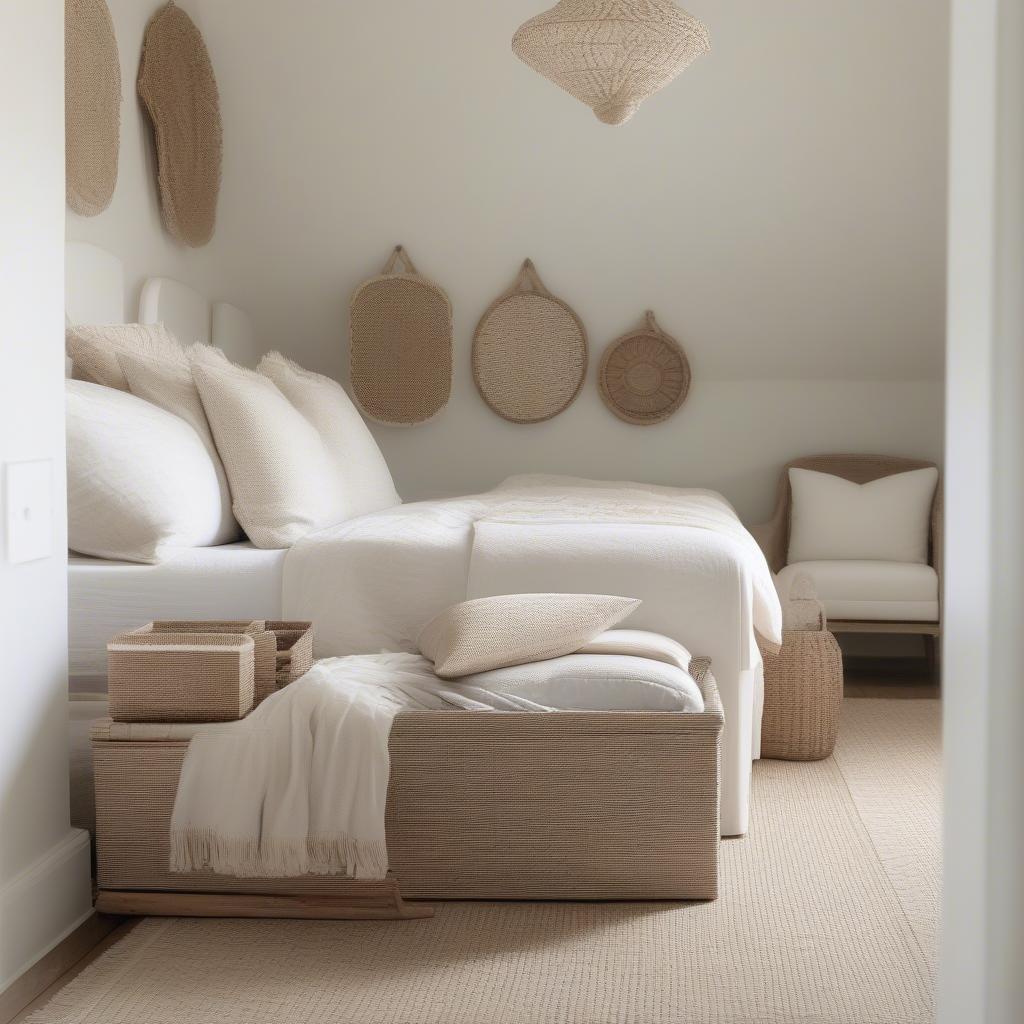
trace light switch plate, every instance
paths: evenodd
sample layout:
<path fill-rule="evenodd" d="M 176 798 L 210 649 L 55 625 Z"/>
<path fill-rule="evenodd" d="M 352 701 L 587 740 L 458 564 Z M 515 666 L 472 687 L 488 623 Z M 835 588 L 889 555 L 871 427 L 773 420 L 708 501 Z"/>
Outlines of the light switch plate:
<path fill-rule="evenodd" d="M 7 561 L 16 564 L 47 558 L 52 555 L 53 509 L 52 460 L 36 460 L 6 464 L 4 493 Z"/>

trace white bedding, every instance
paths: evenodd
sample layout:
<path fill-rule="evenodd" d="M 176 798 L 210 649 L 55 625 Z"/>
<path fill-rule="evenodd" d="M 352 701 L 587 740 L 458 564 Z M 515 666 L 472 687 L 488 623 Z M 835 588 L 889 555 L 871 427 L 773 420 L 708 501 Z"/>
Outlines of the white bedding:
<path fill-rule="evenodd" d="M 415 650 L 415 638 L 426 623 L 443 609 L 468 597 L 504 592 L 588 592 L 640 597 L 645 602 L 626 625 L 666 634 L 697 654 L 710 656 L 727 718 L 723 739 L 722 834 L 743 834 L 747 829 L 750 767 L 760 729 L 761 664 L 754 638 L 755 626 L 769 642 L 781 641 L 781 607 L 764 557 L 725 499 L 709 491 L 614 484 L 596 484 L 569 478 L 519 477 L 483 495 L 412 504 L 373 514 L 308 536 L 293 548 L 285 564 L 283 606 L 285 616 L 314 620 L 317 657 Z M 521 558 L 522 530 L 531 531 L 531 557 Z M 474 553 L 474 536 L 486 538 L 486 556 Z"/>
<path fill-rule="evenodd" d="M 154 619 L 227 619 L 281 618 L 281 589 L 286 550 L 258 550 L 247 542 L 213 547 L 187 549 L 170 561 L 154 565 L 114 562 L 71 554 L 69 558 L 69 672 L 74 689 L 106 690 L 106 645 L 115 634 Z"/>

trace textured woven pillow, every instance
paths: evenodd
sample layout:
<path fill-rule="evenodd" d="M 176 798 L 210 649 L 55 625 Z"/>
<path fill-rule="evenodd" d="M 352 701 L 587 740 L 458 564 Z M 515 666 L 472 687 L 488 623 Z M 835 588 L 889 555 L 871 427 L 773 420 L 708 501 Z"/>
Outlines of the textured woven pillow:
<path fill-rule="evenodd" d="M 580 594 L 518 594 L 475 599 L 451 606 L 433 619 L 419 635 L 418 644 L 422 653 L 432 661 L 437 675 L 449 679 L 505 667 L 550 659 L 575 652 L 602 633 L 623 620 L 641 604 L 637 599 L 615 596 Z"/>
<path fill-rule="evenodd" d="M 73 378 L 128 392 L 129 387 L 118 361 L 118 354 L 145 355 L 153 358 L 179 360 L 184 357 L 184 349 L 172 334 L 161 324 L 116 324 L 112 325 L 81 325 L 68 327 L 66 331 L 66 351 L 72 362 Z"/>
<path fill-rule="evenodd" d="M 813 561 L 853 560 L 887 561 L 923 564 L 927 562 L 931 511 L 939 472 L 933 467 L 890 475 L 864 484 L 854 483 L 836 475 L 797 468 L 789 469 L 792 498 L 791 526 L 788 559 L 789 564 Z"/>
<path fill-rule="evenodd" d="M 192 376 L 190 361 L 185 351 L 170 358 L 159 358 L 146 355 L 118 353 L 117 361 L 131 393 L 182 418 L 194 429 L 207 449 L 216 468 L 222 503 L 222 520 L 215 544 L 225 544 L 239 539 L 240 529 L 232 511 L 231 495 L 225 470 L 216 447 L 198 391 Z"/>
<path fill-rule="evenodd" d="M 157 563 L 181 548 L 216 544 L 222 516 L 220 491 L 213 462 L 195 431 L 179 417 L 130 394 L 82 381 L 66 381 L 68 545 L 74 551 L 107 559 Z"/>
<path fill-rule="evenodd" d="M 305 370 L 279 353 L 271 352 L 262 359 L 258 368 L 261 373 L 270 378 L 290 402 L 317 430 L 332 456 L 344 497 L 343 518 L 348 519 L 395 506 L 401 502 L 382 452 L 358 411 L 341 385 L 330 378 Z"/>
<path fill-rule="evenodd" d="M 254 545 L 261 548 L 288 548 L 308 533 L 344 520 L 344 499 L 332 459 L 318 432 L 266 376 L 231 364 L 221 352 L 206 345 L 189 350 L 193 356 L 192 373 L 231 488 L 234 515 Z"/>

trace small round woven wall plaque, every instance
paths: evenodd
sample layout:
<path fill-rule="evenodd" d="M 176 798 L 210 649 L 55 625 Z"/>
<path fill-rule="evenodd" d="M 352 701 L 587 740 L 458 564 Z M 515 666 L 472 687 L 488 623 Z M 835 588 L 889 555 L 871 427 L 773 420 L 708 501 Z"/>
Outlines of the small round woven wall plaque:
<path fill-rule="evenodd" d="M 184 11 L 171 2 L 155 13 L 146 30 L 137 87 L 154 129 L 162 218 L 167 231 L 177 240 L 190 247 L 204 246 L 213 236 L 221 178 L 222 132 L 218 90 L 209 54 L 199 30 Z"/>
<path fill-rule="evenodd" d="M 121 78 L 118 48 L 110 14 L 105 0 L 65 0 L 65 84 L 66 202 L 73 211 L 84 216 L 95 216 L 107 208 L 113 195 L 118 175 L 120 130 Z"/>
<path fill-rule="evenodd" d="M 410 426 L 429 421 L 442 411 L 450 398 L 452 375 L 452 306 L 444 290 L 418 272 L 405 250 L 398 245 L 381 274 L 363 283 L 356 291 L 350 304 L 350 371 L 354 397 L 361 410 L 372 420 L 392 426 Z"/>
<path fill-rule="evenodd" d="M 564 411 L 577 397 L 584 381 L 588 360 L 586 331 L 578 316 L 568 305 L 545 288 L 530 259 L 524 263 L 514 286 L 492 303 L 479 322 L 474 336 L 472 357 L 474 380 L 486 404 L 498 415 L 514 423 L 527 424 L 545 421 Z"/>
<path fill-rule="evenodd" d="M 691 379 L 689 362 L 681 346 L 658 326 L 653 313 L 648 310 L 643 328 L 628 334 L 611 343 L 603 355 L 599 371 L 600 390 L 606 405 L 621 419 L 634 425 L 650 425 L 664 421 L 679 409 L 688 395 Z"/>

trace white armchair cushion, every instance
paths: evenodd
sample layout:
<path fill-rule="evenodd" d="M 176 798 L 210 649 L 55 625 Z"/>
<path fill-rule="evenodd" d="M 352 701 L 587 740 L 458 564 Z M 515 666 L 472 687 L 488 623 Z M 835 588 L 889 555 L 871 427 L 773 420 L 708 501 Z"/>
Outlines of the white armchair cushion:
<path fill-rule="evenodd" d="M 792 503 L 788 563 L 848 559 L 926 564 L 928 560 L 928 546 L 931 511 L 939 472 L 932 467 L 892 475 L 864 484 L 854 483 L 836 475 L 795 468 L 789 469 Z"/>
<path fill-rule="evenodd" d="M 937 622 L 939 617 L 939 581 L 935 569 L 928 565 L 904 562 L 857 560 L 834 560 L 794 563 L 787 566 L 778 574 L 778 589 L 785 594 L 796 576 L 805 575 L 811 578 L 829 619 L 869 621 Z"/>

